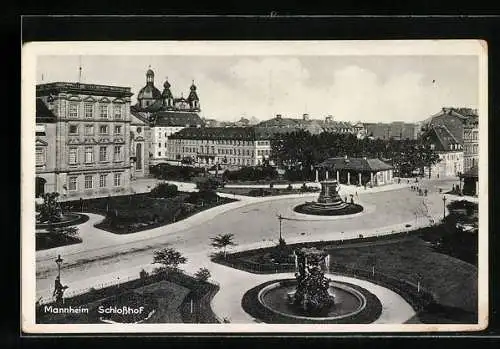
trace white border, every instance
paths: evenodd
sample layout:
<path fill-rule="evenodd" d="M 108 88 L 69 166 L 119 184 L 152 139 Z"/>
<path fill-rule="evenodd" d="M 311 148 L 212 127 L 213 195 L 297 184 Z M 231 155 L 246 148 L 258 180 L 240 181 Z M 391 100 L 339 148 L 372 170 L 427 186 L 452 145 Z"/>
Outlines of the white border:
<path fill-rule="evenodd" d="M 400 40 L 396 41 L 237 41 L 211 42 L 194 41 L 100 42 L 31 42 L 22 47 L 22 69 L 21 184 L 21 238 L 22 242 L 21 257 L 21 327 L 24 332 L 33 334 L 52 333 L 118 333 L 122 332 L 139 333 L 202 333 L 263 332 L 310 333 L 363 332 L 478 331 L 486 328 L 488 324 L 488 176 L 488 70 L 487 42 L 478 40 Z M 228 324 L 137 324 L 133 325 L 111 324 L 35 324 L 35 279 L 34 194 L 35 163 L 33 153 L 35 137 L 35 106 L 36 60 L 41 55 L 194 55 L 220 56 L 293 55 L 311 56 L 402 55 L 475 55 L 479 57 L 479 115 L 480 119 L 479 198 L 479 218 L 478 305 L 479 323 L 470 325 L 444 324 L 431 325 L 421 324 L 322 325 Z"/>

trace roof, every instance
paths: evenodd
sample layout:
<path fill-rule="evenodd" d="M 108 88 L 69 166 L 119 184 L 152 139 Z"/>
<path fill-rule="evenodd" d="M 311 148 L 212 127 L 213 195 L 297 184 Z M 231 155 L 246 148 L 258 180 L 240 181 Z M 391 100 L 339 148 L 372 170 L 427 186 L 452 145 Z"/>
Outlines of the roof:
<path fill-rule="evenodd" d="M 36 102 L 36 122 L 39 123 L 43 123 L 56 122 L 57 118 L 55 114 L 50 110 L 49 109 L 43 100 L 37 97 Z"/>
<path fill-rule="evenodd" d="M 70 93 L 90 95 L 108 96 L 117 97 L 129 97 L 133 95 L 130 87 L 92 84 L 65 82 L 51 82 L 53 83 L 40 84 L 36 85 L 36 96 L 61 93 Z"/>
<path fill-rule="evenodd" d="M 374 172 L 392 169 L 394 168 L 392 166 L 387 164 L 379 159 L 356 158 L 342 157 L 335 158 L 330 158 L 322 162 L 318 167 L 325 167 L 330 168 L 334 170 L 344 170 L 365 171 L 369 171 Z"/>
<path fill-rule="evenodd" d="M 199 140 L 212 139 L 220 139 L 243 140 L 250 140 L 267 139 L 264 134 L 257 129 L 253 127 L 188 127 L 170 136 L 170 139 L 195 139 Z"/>
<path fill-rule="evenodd" d="M 434 145 L 436 151 L 448 151 L 461 149 L 461 144 L 445 125 L 433 125 L 423 134 L 421 138 L 423 141 Z"/>
<path fill-rule="evenodd" d="M 468 170 L 464 173 L 463 172 L 462 177 L 469 178 L 478 178 L 478 164 L 475 164 Z"/>
<path fill-rule="evenodd" d="M 169 111 L 160 111 L 153 113 L 153 117 L 154 121 L 153 126 L 184 126 L 182 127 L 191 126 L 200 126 L 204 124 L 202 120 L 197 113 L 191 112 Z"/>

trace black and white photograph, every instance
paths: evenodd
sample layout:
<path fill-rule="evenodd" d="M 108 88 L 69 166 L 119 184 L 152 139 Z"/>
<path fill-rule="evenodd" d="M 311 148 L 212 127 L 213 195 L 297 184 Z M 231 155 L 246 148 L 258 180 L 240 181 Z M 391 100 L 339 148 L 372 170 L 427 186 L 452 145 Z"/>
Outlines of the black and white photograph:
<path fill-rule="evenodd" d="M 22 48 L 22 329 L 27 333 L 206 332 L 405 332 L 480 331 L 488 326 L 488 135 L 487 46 L 480 40 L 403 40 L 399 41 L 283 41 L 31 42 Z"/>

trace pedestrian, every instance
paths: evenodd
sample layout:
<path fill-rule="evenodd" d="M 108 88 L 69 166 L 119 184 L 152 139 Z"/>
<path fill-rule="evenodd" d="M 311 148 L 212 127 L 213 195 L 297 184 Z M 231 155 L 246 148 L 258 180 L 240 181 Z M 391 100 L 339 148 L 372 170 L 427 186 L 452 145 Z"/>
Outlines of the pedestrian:
<path fill-rule="evenodd" d="M 358 194 L 356 190 L 355 194 L 356 198 L 358 198 Z"/>
<path fill-rule="evenodd" d="M 427 196 L 428 192 L 427 187 L 424 191 L 424 196 Z"/>
<path fill-rule="evenodd" d="M 407 178 L 407 184 L 411 183 L 410 182 L 409 178 L 408 180 Z"/>

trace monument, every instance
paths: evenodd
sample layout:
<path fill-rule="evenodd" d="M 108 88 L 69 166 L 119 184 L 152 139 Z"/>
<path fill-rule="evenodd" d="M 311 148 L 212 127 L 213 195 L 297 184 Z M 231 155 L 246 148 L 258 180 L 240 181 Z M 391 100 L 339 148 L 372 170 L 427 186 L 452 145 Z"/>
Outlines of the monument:
<path fill-rule="evenodd" d="M 363 209 L 362 205 L 356 204 L 351 199 L 351 203 L 342 200 L 339 194 L 339 188 L 337 180 L 328 180 L 328 179 L 321 182 L 321 191 L 317 201 L 309 202 L 295 207 L 294 211 L 301 213 L 317 215 L 341 215 L 352 214 L 361 212 Z"/>

